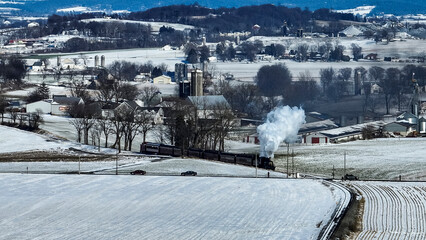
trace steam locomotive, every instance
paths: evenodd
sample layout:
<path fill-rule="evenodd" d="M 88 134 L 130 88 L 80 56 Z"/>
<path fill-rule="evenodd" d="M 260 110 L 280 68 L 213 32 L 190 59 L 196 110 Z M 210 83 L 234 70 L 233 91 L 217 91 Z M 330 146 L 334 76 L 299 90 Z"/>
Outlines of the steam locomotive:
<path fill-rule="evenodd" d="M 168 145 L 157 143 L 151 143 L 147 142 L 141 144 L 140 149 L 140 153 L 148 154 L 163 155 L 168 155 L 176 157 L 183 157 L 183 156 L 217 161 L 255 167 L 256 165 L 260 168 L 275 170 L 275 166 L 273 162 L 270 158 L 264 157 L 260 157 L 256 154 L 247 154 L 224 152 L 212 150 L 205 150 L 194 148 L 182 149 L 178 147 L 172 145 Z"/>

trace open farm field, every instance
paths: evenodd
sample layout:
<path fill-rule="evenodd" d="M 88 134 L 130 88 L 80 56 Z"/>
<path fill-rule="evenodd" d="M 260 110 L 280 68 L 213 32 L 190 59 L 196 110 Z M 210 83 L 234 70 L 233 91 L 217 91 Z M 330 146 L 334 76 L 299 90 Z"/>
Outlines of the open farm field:
<path fill-rule="evenodd" d="M 331 189 L 315 180 L 303 180 L 226 178 L 180 177 L 165 176 L 159 177 L 149 176 L 41 175 L 0 174 L 0 231 L 3 239 L 11 239 L 141 239 L 317 239 L 322 228 L 330 219 L 337 204 L 344 200 L 344 193 L 338 189 Z"/>
<path fill-rule="evenodd" d="M 375 239 L 409 239 L 420 240 L 426 238 L 426 183 L 416 183 L 374 182 L 356 182 L 351 184 L 362 196 L 365 200 L 362 228 L 362 232 L 358 235 L 356 239 L 364 240 Z"/>
<path fill-rule="evenodd" d="M 426 146 L 426 138 L 382 138 L 380 139 L 351 141 L 346 143 L 317 145 L 290 145 L 290 154 L 294 151 L 294 157 L 289 156 L 289 172 L 305 173 L 309 174 L 326 176 L 331 178 L 334 167 L 335 178 L 340 179 L 344 174 L 345 154 L 346 152 L 346 173 L 354 174 L 362 180 L 371 180 L 375 179 L 392 180 L 398 180 L 400 175 L 403 180 L 426 180 Z M 275 154 L 275 159 L 273 160 L 279 171 L 287 172 L 287 149 L 286 145 L 282 145 Z M 230 150 L 231 151 L 255 153 L 259 148 L 250 144 L 234 144 Z"/>

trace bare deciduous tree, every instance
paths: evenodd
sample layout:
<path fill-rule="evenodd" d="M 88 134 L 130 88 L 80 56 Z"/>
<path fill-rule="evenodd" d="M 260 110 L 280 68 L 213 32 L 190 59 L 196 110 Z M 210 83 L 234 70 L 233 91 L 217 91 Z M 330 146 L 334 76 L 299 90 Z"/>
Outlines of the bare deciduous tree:
<path fill-rule="evenodd" d="M 91 101 L 92 99 L 86 85 L 81 81 L 73 81 L 71 84 L 71 94 L 72 96 L 81 98 L 86 103 Z"/>
<path fill-rule="evenodd" d="M 156 96 L 161 93 L 158 87 L 154 86 L 146 86 L 141 89 L 140 95 L 139 95 L 141 100 L 149 107 L 153 105 L 154 104 L 154 100 Z"/>
<path fill-rule="evenodd" d="M 81 130 L 83 130 L 84 142 L 84 144 L 89 144 L 89 132 L 90 130 L 96 122 L 96 118 L 98 117 L 98 114 L 94 105 L 84 104 L 76 104 L 70 108 L 69 112 L 72 117 L 74 117 L 75 118 L 71 120 L 72 125 L 76 128 L 78 136 L 78 139 L 81 140 L 80 133 L 81 135 Z"/>
<path fill-rule="evenodd" d="M 97 123 L 99 131 L 101 131 L 103 134 L 105 138 L 105 142 L 104 147 L 108 147 L 108 141 L 109 135 L 113 133 L 113 125 L 111 120 L 107 118 L 99 118 L 98 120 L 97 118 Z"/>

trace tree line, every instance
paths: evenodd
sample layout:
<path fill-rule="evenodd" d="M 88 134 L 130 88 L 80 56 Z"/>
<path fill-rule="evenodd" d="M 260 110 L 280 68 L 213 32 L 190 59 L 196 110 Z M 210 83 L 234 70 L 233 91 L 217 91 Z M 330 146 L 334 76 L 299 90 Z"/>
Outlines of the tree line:
<path fill-rule="evenodd" d="M 403 110 L 412 95 L 415 84 L 422 88 L 426 87 L 426 67 L 417 65 L 407 65 L 402 68 L 385 68 L 374 66 L 367 69 L 363 67 L 338 69 L 328 68 L 320 69 L 319 79 L 313 78 L 309 71 L 301 72 L 294 78 L 285 64 L 275 64 L 273 65 L 266 65 L 260 68 L 255 78 L 255 83 L 231 84 L 228 80 L 220 81 L 214 85 L 212 93 L 224 95 L 228 102 L 240 117 L 247 117 L 257 119 L 261 119 L 271 110 L 278 105 L 302 106 L 305 108 L 315 110 L 317 105 L 322 102 L 338 102 L 349 96 L 362 96 L 363 111 L 377 112 L 382 105 L 386 115 L 390 113 L 391 108 L 395 108 L 399 111 Z"/>
<path fill-rule="evenodd" d="M 145 11 L 129 13 L 128 19 L 137 20 L 148 20 L 173 22 L 193 25 L 208 30 L 208 33 L 252 31 L 252 26 L 256 24 L 261 25 L 258 35 L 282 35 L 282 28 L 285 22 L 289 29 L 289 33 L 296 33 L 297 29 L 310 26 L 315 27 L 312 20 L 324 20 L 329 21 L 348 20 L 352 21 L 357 20 L 352 14 L 346 14 L 333 12 L 328 9 L 320 9 L 313 11 L 307 9 L 291 8 L 269 4 L 254 6 L 247 6 L 236 8 L 224 8 L 212 9 L 203 7 L 197 4 L 190 5 L 176 5 L 154 8 Z M 202 17 L 192 17 L 194 16 L 204 16 Z"/>

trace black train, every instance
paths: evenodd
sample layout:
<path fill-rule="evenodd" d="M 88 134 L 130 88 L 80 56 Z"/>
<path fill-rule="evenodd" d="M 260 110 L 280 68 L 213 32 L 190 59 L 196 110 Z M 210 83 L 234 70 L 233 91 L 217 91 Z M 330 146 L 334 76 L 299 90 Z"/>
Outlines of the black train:
<path fill-rule="evenodd" d="M 140 152 L 145 154 L 168 155 L 174 156 L 176 157 L 185 156 L 212 160 L 242 165 L 249 166 L 256 166 L 255 160 L 258 159 L 257 167 L 267 169 L 276 170 L 273 162 L 270 158 L 262 157 L 258 158 L 255 154 L 244 154 L 224 152 L 217 151 L 211 150 L 204 150 L 200 149 L 190 148 L 183 150 L 175 146 L 156 143 L 143 143 L 140 148 Z"/>

